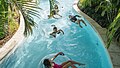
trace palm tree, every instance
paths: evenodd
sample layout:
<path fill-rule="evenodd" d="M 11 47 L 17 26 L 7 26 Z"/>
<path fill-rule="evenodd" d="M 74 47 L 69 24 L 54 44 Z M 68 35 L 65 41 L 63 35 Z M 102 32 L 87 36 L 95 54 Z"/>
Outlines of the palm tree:
<path fill-rule="evenodd" d="M 17 12 L 19 16 L 18 10 L 19 11 L 21 11 L 21 13 L 22 13 L 25 20 L 25 31 L 24 32 L 25 36 L 27 36 L 31 34 L 32 34 L 33 30 L 32 32 L 32 26 L 33 28 L 36 24 L 33 19 L 34 19 L 33 16 L 35 16 L 39 18 L 39 14 L 37 13 L 39 13 L 38 9 L 42 10 L 40 9 L 42 8 L 39 8 L 36 4 L 36 2 L 34 2 L 31 0 L 7 0 L 9 1 L 4 0 L 0 1 L 0 3 L 4 1 L 5 1 L 6 1 L 7 6 L 7 7 L 11 10 L 7 12 L 11 14 L 9 14 L 10 16 L 11 17 L 7 16 L 10 18 L 6 19 L 7 20 L 10 22 L 15 18 L 12 18 L 12 14 L 14 14 L 11 12 Z M 55 4 L 55 0 L 49 0 L 50 4 L 50 14 L 51 16 L 51 12 Z M 6 15 L 5 17 L 7 17 Z"/>
<path fill-rule="evenodd" d="M 33 30 L 32 32 L 32 27 L 36 26 L 35 25 L 35 23 L 33 19 L 35 19 L 31 16 L 35 16 L 39 18 L 39 13 L 38 15 L 39 11 L 36 10 L 39 9 L 41 10 L 41 8 L 39 8 L 36 4 L 36 2 L 34 2 L 31 0 L 16 0 L 18 1 L 14 0 L 9 0 L 9 4 L 11 11 L 12 9 L 12 8 L 14 5 L 16 9 L 21 11 L 25 20 L 25 31 L 24 32 L 25 36 L 32 34 Z M 50 4 L 50 14 L 51 16 L 51 12 L 54 8 L 54 4 L 55 5 L 57 1 L 55 0 L 49 0 Z"/>
<path fill-rule="evenodd" d="M 31 34 L 32 34 L 33 30 L 32 32 L 32 27 L 36 26 L 35 25 L 35 23 L 32 16 L 35 16 L 39 18 L 39 14 L 37 13 L 39 13 L 37 9 L 42 9 L 40 8 L 36 5 L 36 2 L 32 2 L 32 0 L 8 0 L 8 5 L 11 11 L 14 11 L 12 12 L 16 11 L 19 12 L 17 11 L 21 11 L 22 14 L 25 20 L 25 31 L 24 32 L 25 36 L 27 36 Z M 13 7 L 14 7 L 14 8 L 13 9 Z"/>
<path fill-rule="evenodd" d="M 32 0 L 24 0 L 22 1 L 13 1 L 17 7 L 22 13 L 25 20 L 25 30 L 24 34 L 27 35 L 28 34 L 32 34 L 33 30 L 32 32 L 32 26 L 35 26 L 35 23 L 32 16 L 31 15 L 35 16 L 39 18 L 39 13 L 38 15 L 39 12 L 35 9 L 40 9 L 41 10 L 41 8 L 40 8 L 36 5 L 37 4 L 35 3 L 39 1 L 35 0 L 37 1 L 35 2 L 32 2 Z M 55 0 L 49 0 L 50 4 L 50 16 L 52 13 L 53 8 L 54 10 L 54 5 L 58 5 L 55 3 L 59 3 Z M 22 7 L 21 8 L 21 6 L 22 6 Z"/>

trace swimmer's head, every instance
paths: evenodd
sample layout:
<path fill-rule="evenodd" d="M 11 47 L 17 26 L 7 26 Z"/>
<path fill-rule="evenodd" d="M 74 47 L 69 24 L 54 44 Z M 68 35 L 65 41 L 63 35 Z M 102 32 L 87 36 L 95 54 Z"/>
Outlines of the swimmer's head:
<path fill-rule="evenodd" d="M 58 9 L 58 5 L 55 5 L 55 9 Z"/>
<path fill-rule="evenodd" d="M 69 18 L 72 18 L 72 15 L 69 15 Z"/>
<path fill-rule="evenodd" d="M 51 61 L 48 59 L 44 59 L 43 63 L 45 67 L 46 68 L 50 68 L 51 66 Z"/>

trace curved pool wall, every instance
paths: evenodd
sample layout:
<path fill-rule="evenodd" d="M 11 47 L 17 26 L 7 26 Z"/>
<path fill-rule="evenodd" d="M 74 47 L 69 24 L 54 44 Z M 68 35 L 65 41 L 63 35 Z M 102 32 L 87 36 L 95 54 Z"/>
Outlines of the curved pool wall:
<path fill-rule="evenodd" d="M 0 64 L 0 68 L 40 68 L 39 65 L 39 63 L 43 57 L 44 57 L 48 54 L 56 53 L 61 51 L 65 53 L 66 56 L 71 58 L 73 60 L 86 64 L 86 66 L 85 68 L 113 68 L 112 65 L 111 61 L 106 49 L 105 49 L 104 45 L 99 36 L 86 19 L 82 17 L 81 18 L 86 22 L 87 26 L 84 26 L 84 24 L 80 24 L 84 27 L 82 28 L 81 29 L 78 25 L 71 22 L 70 21 L 68 17 L 68 15 L 73 14 L 71 15 L 78 14 L 72 7 L 74 0 L 59 0 L 59 3 L 60 13 L 62 16 L 62 18 L 58 19 L 48 19 L 47 16 L 49 13 L 49 1 L 47 0 L 41 0 L 41 2 L 39 6 L 41 6 L 43 10 L 40 11 L 41 17 L 40 19 L 35 18 L 35 20 L 37 23 L 37 27 L 35 28 L 33 28 L 33 35 L 29 36 L 16 50 L 14 53 L 13 53 Z M 62 29 L 65 33 L 64 35 L 60 34 L 59 36 L 58 34 L 56 38 L 49 38 L 49 33 L 52 32 L 52 28 L 51 25 L 54 24 L 59 28 L 57 29 Z M 83 68 L 82 66 L 81 66 L 77 68 Z"/>
<path fill-rule="evenodd" d="M 19 45 L 19 44 L 23 42 L 25 37 L 24 38 L 24 34 L 23 34 L 25 29 L 24 20 L 24 19 L 20 11 L 19 10 L 20 16 L 20 22 L 18 30 L 16 32 L 9 41 L 8 40 L 2 48 L 0 48 L 0 64 L 4 59 L 4 57 L 9 56 L 9 53 L 10 55 L 12 51 L 13 52 Z"/>

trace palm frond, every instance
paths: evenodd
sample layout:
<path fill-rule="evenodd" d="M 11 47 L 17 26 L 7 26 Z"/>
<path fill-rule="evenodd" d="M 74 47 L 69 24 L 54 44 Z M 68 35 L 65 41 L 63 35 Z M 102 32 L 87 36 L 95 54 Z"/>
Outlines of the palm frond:
<path fill-rule="evenodd" d="M 40 15 L 36 12 L 28 10 L 27 13 L 30 15 L 37 16 L 35 17 L 40 18 Z"/>
<path fill-rule="evenodd" d="M 50 16 L 48 17 L 52 17 L 53 16 L 53 12 L 52 12 L 54 8 L 55 4 L 56 5 L 58 6 L 58 2 L 55 0 L 49 0 L 50 6 Z"/>
<path fill-rule="evenodd" d="M 54 6 L 53 7 L 54 1 L 55 0 L 49 0 L 50 6 L 50 12 L 51 12 Z"/>
<path fill-rule="evenodd" d="M 110 25 L 108 29 L 107 34 L 108 39 L 107 42 L 107 46 L 105 47 L 109 48 L 111 42 L 116 32 L 120 27 L 120 8 L 117 16 L 116 16 L 114 20 Z M 119 35 L 119 34 L 118 33 L 118 35 Z"/>
<path fill-rule="evenodd" d="M 30 5 L 23 5 L 24 8 L 33 8 L 42 10 L 42 8 L 36 6 Z"/>
<path fill-rule="evenodd" d="M 31 26 L 27 20 L 26 18 L 25 21 L 25 25 L 26 27 L 25 28 L 24 35 L 27 36 L 33 33 L 32 27 Z"/>
<path fill-rule="evenodd" d="M 14 4 L 15 4 L 15 5 L 18 9 L 19 10 L 21 11 L 25 20 L 25 33 L 24 31 L 25 36 L 29 35 L 33 33 L 32 28 L 32 26 L 33 28 L 36 24 L 32 16 L 34 16 L 38 18 L 40 18 L 39 11 L 40 9 L 41 11 L 41 8 L 37 6 L 36 2 L 32 2 L 32 0 L 26 0 L 28 1 L 22 0 L 18 1 L 14 0 L 11 0 L 11 3 Z"/>

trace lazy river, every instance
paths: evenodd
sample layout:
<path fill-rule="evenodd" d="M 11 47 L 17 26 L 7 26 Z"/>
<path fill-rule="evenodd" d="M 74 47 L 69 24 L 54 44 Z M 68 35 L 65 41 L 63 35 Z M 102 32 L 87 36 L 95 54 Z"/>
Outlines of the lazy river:
<path fill-rule="evenodd" d="M 81 19 L 83 19 L 87 25 L 86 27 L 83 23 L 80 24 L 84 27 L 82 28 L 80 28 L 77 24 L 73 23 L 70 21 L 68 16 L 71 15 L 78 15 L 78 13 L 72 8 L 74 0 L 57 0 L 59 1 L 58 5 L 60 10 L 59 14 L 62 15 L 62 18 L 56 19 L 50 18 L 52 19 L 48 19 L 49 7 L 49 1 L 47 0 L 41 0 L 40 5 L 38 6 L 42 7 L 43 10 L 40 10 L 41 19 L 35 18 L 36 23 L 37 21 L 37 27 L 35 28 L 33 28 L 33 35 L 30 36 L 26 38 L 26 39 L 9 57 L 6 57 L 4 61 L 0 64 L 0 68 L 40 68 L 40 63 L 41 59 L 50 54 L 61 52 L 65 53 L 66 56 L 71 58 L 73 60 L 86 64 L 84 67 L 80 66 L 77 67 L 80 68 L 112 68 L 112 64 L 108 53 L 104 46 L 104 44 L 99 35 L 86 19 L 82 16 L 81 15 Z M 58 28 L 63 30 L 65 34 L 64 35 L 62 34 L 57 35 L 56 38 L 51 38 L 49 35 L 51 31 L 52 33 L 52 29 L 51 25 L 56 25 Z"/>

